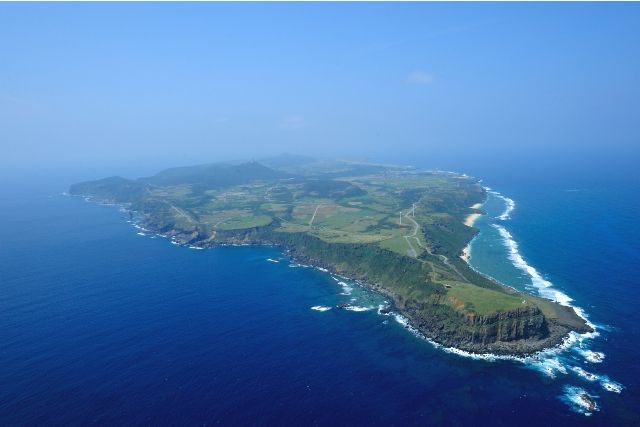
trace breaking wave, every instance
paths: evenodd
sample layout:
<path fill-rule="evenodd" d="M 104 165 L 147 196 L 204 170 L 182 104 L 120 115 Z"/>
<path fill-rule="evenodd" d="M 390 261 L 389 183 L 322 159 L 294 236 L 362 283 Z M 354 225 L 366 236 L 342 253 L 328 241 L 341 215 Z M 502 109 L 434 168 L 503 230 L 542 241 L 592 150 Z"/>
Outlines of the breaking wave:
<path fill-rule="evenodd" d="M 564 388 L 564 394 L 562 398 L 569 406 L 573 410 L 578 413 L 589 416 L 594 412 L 600 410 L 596 403 L 593 396 L 587 393 L 583 388 L 574 386 L 566 385 Z"/>
<path fill-rule="evenodd" d="M 495 218 L 503 221 L 510 219 L 510 214 L 515 208 L 515 201 L 512 199 L 507 197 L 496 191 L 492 191 L 486 186 L 485 189 L 500 199 L 504 200 L 505 204 L 505 209 L 502 214 L 501 214 Z"/>
<path fill-rule="evenodd" d="M 600 363 L 604 360 L 605 356 L 605 354 L 601 352 L 597 352 L 590 350 L 586 350 L 579 348 L 575 348 L 576 352 L 580 354 L 584 359 L 591 363 Z"/>
<path fill-rule="evenodd" d="M 571 306 L 570 303 L 572 300 L 569 296 L 554 288 L 551 282 L 543 278 L 537 270 L 526 262 L 520 253 L 518 245 L 509 231 L 501 225 L 496 224 L 492 224 L 498 231 L 503 240 L 503 242 L 509 253 L 509 258 L 515 267 L 527 274 L 531 280 L 531 285 L 536 288 L 539 294 L 544 297 L 552 300 L 566 306 Z M 582 310 L 574 307 L 580 316 L 584 318 Z"/>
<path fill-rule="evenodd" d="M 352 286 L 343 281 L 339 281 L 336 283 L 341 286 L 343 291 L 342 290 L 341 295 L 351 295 L 353 288 Z"/>
<path fill-rule="evenodd" d="M 373 309 L 373 307 L 366 307 L 360 306 L 350 305 L 343 308 L 346 310 L 357 312 L 361 312 L 368 311 Z"/>
<path fill-rule="evenodd" d="M 497 230 L 508 253 L 508 257 L 514 267 L 523 272 L 530 279 L 530 284 L 540 296 L 565 306 L 572 307 L 578 315 L 584 319 L 594 332 L 579 334 L 575 332 L 571 332 L 560 346 L 540 352 L 530 357 L 516 358 L 528 367 L 539 371 L 550 378 L 555 378 L 559 375 L 567 375 L 571 372 L 580 379 L 589 383 L 599 383 L 602 388 L 608 392 L 621 393 L 624 387 L 607 376 L 590 372 L 579 366 L 575 366 L 576 360 L 566 355 L 566 350 L 570 349 L 576 353 L 587 363 L 595 364 L 600 363 L 604 360 L 606 354 L 586 348 L 590 341 L 599 335 L 594 324 L 589 321 L 584 310 L 571 304 L 572 298 L 554 287 L 553 283 L 546 279 L 532 266 L 528 264 L 519 251 L 519 247 L 512 235 L 503 225 L 494 223 L 490 225 Z M 596 397 L 589 394 L 582 388 L 566 384 L 563 399 L 574 411 L 588 415 L 599 410 L 596 401 Z M 495 218 L 502 221 L 509 219 L 511 213 L 515 207 L 515 201 L 492 190 L 491 193 L 505 202 L 505 211 Z"/>
<path fill-rule="evenodd" d="M 594 366 L 604 360 L 606 354 L 589 349 L 592 339 L 599 335 L 594 324 L 589 321 L 582 309 L 571 305 L 573 299 L 558 289 L 537 270 L 526 262 L 521 254 L 517 243 L 509 231 L 501 224 L 489 224 L 496 229 L 512 265 L 523 273 L 530 281 L 530 285 L 540 296 L 572 308 L 593 328 L 594 332 L 581 334 L 574 332 L 569 333 L 560 345 L 526 356 L 515 356 L 487 353 L 481 354 L 468 352 L 457 348 L 444 346 L 427 337 L 411 325 L 408 318 L 391 310 L 387 303 L 371 305 L 356 302 L 359 298 L 352 297 L 348 305 L 340 307 L 348 311 L 363 312 L 376 309 L 378 315 L 393 317 L 398 324 L 417 337 L 426 341 L 434 347 L 446 353 L 475 360 L 490 362 L 513 362 L 522 364 L 525 368 L 537 371 L 551 379 L 563 377 L 565 381 L 583 381 L 586 387 L 593 393 L 592 389 L 597 383 L 601 390 L 614 393 L 621 393 L 625 386 L 612 380 L 607 375 L 590 372 L 588 366 Z M 573 385 L 565 384 L 565 394 L 561 398 L 575 411 L 588 415 L 598 410 L 597 394 L 589 394 L 584 388 Z M 331 278 L 342 288 L 341 295 L 352 296 L 356 283 L 341 275 L 331 274 Z M 508 220 L 515 207 L 515 201 L 494 191 L 489 192 L 505 202 L 505 210 L 494 219 L 501 221 Z M 329 308 L 324 306 L 314 306 L 314 310 L 323 311 Z"/>

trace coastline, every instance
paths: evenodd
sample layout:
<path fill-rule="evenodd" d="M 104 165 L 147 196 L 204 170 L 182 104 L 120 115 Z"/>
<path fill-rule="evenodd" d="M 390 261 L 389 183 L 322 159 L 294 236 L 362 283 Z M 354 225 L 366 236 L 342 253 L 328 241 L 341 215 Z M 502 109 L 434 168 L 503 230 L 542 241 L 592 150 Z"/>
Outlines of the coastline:
<path fill-rule="evenodd" d="M 538 373 L 549 381 L 565 378 L 584 380 L 598 385 L 604 391 L 618 394 L 623 392 L 625 386 L 601 372 L 591 370 L 605 358 L 605 354 L 598 348 L 591 347 L 591 341 L 599 335 L 595 324 L 589 321 L 583 310 L 570 304 L 571 299 L 558 303 L 570 308 L 592 328 L 590 332 L 574 330 L 568 332 L 553 328 L 552 336 L 545 340 L 523 340 L 515 347 L 496 347 L 485 344 L 474 346 L 458 339 L 452 339 L 437 331 L 411 308 L 405 306 L 394 298 L 394 293 L 382 286 L 383 281 L 370 281 L 341 270 L 339 265 L 323 262 L 322 258 L 306 256 L 295 250 L 296 246 L 283 245 L 275 240 L 264 239 L 254 235 L 229 239 L 224 242 L 216 241 L 187 242 L 185 234 L 177 233 L 180 229 L 159 230 L 157 224 L 145 223 L 145 215 L 133 215 L 134 211 L 125 203 L 105 203 L 85 197 L 86 201 L 108 206 L 119 206 L 122 212 L 130 212 L 128 223 L 136 228 L 142 236 L 167 238 L 171 244 L 191 249 L 201 249 L 228 246 L 268 246 L 277 249 L 285 258 L 275 258 L 281 261 L 289 259 L 290 267 L 307 267 L 325 273 L 335 281 L 341 279 L 351 286 L 356 286 L 385 298 L 384 305 L 352 302 L 337 305 L 325 302 L 311 307 L 312 311 L 322 312 L 332 310 L 371 311 L 373 315 L 388 316 L 389 320 L 382 320 L 385 325 L 389 322 L 396 323 L 420 341 L 427 343 L 429 347 L 449 355 L 490 363 L 511 362 Z M 479 226 L 482 231 L 488 225 L 492 225 L 500 230 L 497 225 L 492 224 L 495 220 L 504 221 L 513 210 L 515 203 L 506 197 L 491 191 L 493 195 L 504 200 L 507 206 L 500 216 L 493 212 L 493 204 L 486 204 L 488 211 L 474 212 L 465 218 L 473 227 L 480 216 L 486 216 Z M 561 399 L 574 407 L 576 399 L 596 399 L 601 396 L 581 387 L 575 387 L 561 395 Z M 460 257 L 466 265 L 477 273 L 485 275 L 470 265 L 471 244 L 482 244 L 483 239 L 476 239 L 480 230 L 474 230 L 473 236 L 464 248 Z M 582 415 L 589 415 L 598 410 L 583 409 Z M 478 211 L 485 204 L 475 204 L 469 207 Z M 549 296 L 528 292 L 533 295 L 552 300 Z M 549 291 L 558 291 L 549 284 Z M 517 245 L 510 250 L 517 253 Z M 568 316 L 570 310 L 562 310 Z M 514 262 L 512 253 L 510 259 Z"/>
<path fill-rule="evenodd" d="M 598 382 L 604 391 L 620 394 L 625 387 L 620 383 L 610 378 L 605 374 L 588 372 L 572 358 L 567 352 L 575 352 L 583 359 L 583 363 L 594 364 L 601 364 L 606 355 L 601 351 L 596 351 L 589 347 L 589 342 L 600 335 L 599 328 L 594 323 L 590 321 L 584 310 L 571 304 L 573 299 L 556 288 L 535 269 L 528 264 L 519 253 L 518 245 L 504 226 L 498 224 L 490 224 L 497 229 L 509 253 L 508 257 L 514 266 L 530 276 L 533 285 L 538 291 L 538 295 L 542 298 L 553 301 L 568 310 L 572 310 L 592 330 L 584 332 L 572 331 L 568 334 L 556 345 L 539 351 L 529 356 L 514 356 L 489 354 L 485 355 L 444 348 L 444 350 L 462 356 L 490 360 L 511 360 L 521 362 L 552 379 L 572 372 L 579 377 L 590 382 Z M 565 393 L 563 400 L 568 400 L 570 405 L 577 405 L 583 415 L 589 415 L 598 410 L 597 406 L 585 407 L 585 402 L 589 402 L 595 405 L 595 398 L 600 396 L 588 394 L 584 388 L 571 386 L 569 392 Z M 515 207 L 515 201 L 499 193 L 484 187 L 488 192 L 504 201 L 506 210 L 494 218 L 499 221 L 508 220 Z M 470 246 L 473 240 L 464 248 L 463 258 L 469 267 L 477 271 L 469 262 Z"/>
<path fill-rule="evenodd" d="M 469 227 L 473 227 L 475 223 L 483 214 L 476 212 L 468 215 L 464 220 L 464 224 Z M 468 263 L 470 255 L 471 249 L 471 245 L 472 239 L 464 248 L 460 257 L 463 260 Z M 477 210 L 482 207 L 483 203 L 476 203 L 469 208 Z"/>
<path fill-rule="evenodd" d="M 277 247 L 294 262 L 303 265 L 309 266 L 336 276 L 345 278 L 364 288 L 390 299 L 395 314 L 406 321 L 405 327 L 410 330 L 414 330 L 429 342 L 450 352 L 465 356 L 470 356 L 484 358 L 515 358 L 532 357 L 542 352 L 549 351 L 562 345 L 572 334 L 564 330 L 555 329 L 551 335 L 543 339 L 529 340 L 519 340 L 511 342 L 495 342 L 490 344 L 466 342 L 441 333 L 436 325 L 422 317 L 414 310 L 408 307 L 391 292 L 381 284 L 363 277 L 358 277 L 316 257 L 298 252 L 295 247 L 285 243 L 248 235 L 232 237 L 223 242 L 210 240 L 197 242 L 190 242 L 183 240 L 185 236 L 180 235 L 175 229 L 164 231 L 158 230 L 153 224 L 145 223 L 143 217 L 133 218 L 134 211 L 125 203 L 110 203 L 98 202 L 103 205 L 120 206 L 120 209 L 132 213 L 128 222 L 137 229 L 150 234 L 169 239 L 173 245 L 186 247 L 192 249 L 201 249 L 225 246 L 253 246 L 257 245 Z M 475 213 L 470 215 L 476 220 L 481 214 Z M 85 201 L 97 202 L 85 196 Z M 472 206 L 477 209 L 478 204 Z"/>
<path fill-rule="evenodd" d="M 460 258 L 468 264 L 471 252 L 471 240 L 464 248 L 462 252 L 462 255 L 460 255 Z"/>
<path fill-rule="evenodd" d="M 482 214 L 478 213 L 473 213 L 469 215 L 468 215 L 464 222 L 465 225 L 472 228 L 475 222 Z"/>

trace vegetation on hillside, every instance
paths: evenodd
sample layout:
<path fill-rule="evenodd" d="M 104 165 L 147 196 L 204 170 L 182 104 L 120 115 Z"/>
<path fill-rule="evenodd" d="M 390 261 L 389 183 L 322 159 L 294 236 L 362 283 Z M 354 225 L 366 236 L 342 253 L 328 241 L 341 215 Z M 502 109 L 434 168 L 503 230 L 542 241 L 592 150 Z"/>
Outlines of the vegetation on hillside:
<path fill-rule="evenodd" d="M 563 332 L 580 327 L 580 322 L 574 321 L 571 328 L 559 323 L 563 317 L 553 303 L 508 288 L 472 270 L 458 255 L 477 231 L 463 224 L 465 217 L 476 211 L 470 207 L 485 200 L 485 191 L 475 178 L 446 172 L 418 172 L 412 169 L 335 161 L 318 161 L 289 156 L 269 159 L 273 169 L 256 162 L 237 164 L 215 164 L 169 169 L 150 177 L 133 180 L 116 177 L 73 185 L 69 191 L 99 200 L 127 204 L 141 215 L 143 226 L 172 237 L 181 243 L 205 246 L 228 243 L 274 243 L 291 250 L 293 255 L 365 282 L 393 298 L 397 307 L 405 312 L 423 332 L 445 343 L 452 340 L 460 346 L 473 350 L 486 348 L 487 344 L 536 338 L 543 344 L 555 327 Z"/>

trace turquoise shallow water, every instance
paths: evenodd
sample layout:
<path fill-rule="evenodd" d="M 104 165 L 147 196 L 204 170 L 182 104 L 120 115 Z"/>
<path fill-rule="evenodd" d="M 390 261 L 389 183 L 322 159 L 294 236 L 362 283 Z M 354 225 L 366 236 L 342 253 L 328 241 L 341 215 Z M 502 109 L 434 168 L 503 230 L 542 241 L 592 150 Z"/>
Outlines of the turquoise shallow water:
<path fill-rule="evenodd" d="M 490 197 L 472 253 L 472 265 L 512 286 L 530 288 L 531 277 L 514 266 L 495 222 L 511 234 L 523 259 L 588 315 L 601 334 L 562 353 L 527 362 L 477 360 L 443 351 L 411 333 L 392 316 L 378 315 L 377 308 L 384 299 L 316 269 L 292 265 L 283 254 L 269 247 L 230 247 L 198 251 L 175 246 L 164 239 L 140 236 L 117 208 L 94 205 L 79 199 L 32 191 L 1 199 L 2 241 L 0 248 L 0 341 L 0 425 L 173 424 L 371 424 L 536 425 L 632 425 L 638 421 L 638 342 L 634 306 L 620 301 L 638 301 L 637 274 L 638 248 L 628 199 L 597 187 L 582 192 L 506 186 L 502 193 L 514 199 L 517 205 L 507 221 L 494 220 L 504 209 L 504 199 Z M 597 399 L 600 410 L 587 418 L 571 399 L 580 388 Z M 624 386 L 620 394 L 602 388 L 605 377 Z M 585 359 L 588 350 L 606 355 L 600 364 Z M 599 376 L 588 381 L 575 367 Z M 336 309 L 340 303 L 349 303 L 356 311 Z"/>

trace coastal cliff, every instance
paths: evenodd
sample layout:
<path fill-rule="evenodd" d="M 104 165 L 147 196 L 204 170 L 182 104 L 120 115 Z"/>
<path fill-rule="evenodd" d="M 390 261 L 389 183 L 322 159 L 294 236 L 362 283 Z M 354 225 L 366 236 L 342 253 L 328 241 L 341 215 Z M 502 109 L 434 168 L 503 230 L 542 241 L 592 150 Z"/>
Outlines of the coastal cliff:
<path fill-rule="evenodd" d="M 519 292 L 473 270 L 458 256 L 477 232 L 465 218 L 477 213 L 477 207 L 486 197 L 486 191 L 475 178 L 446 172 L 417 172 L 407 169 L 345 163 L 319 163 L 275 171 L 254 161 L 240 165 L 213 164 L 167 170 L 151 177 L 134 180 L 114 177 L 72 185 L 70 192 L 93 200 L 126 205 L 144 229 L 172 238 L 175 243 L 200 247 L 233 244 L 266 244 L 279 246 L 298 262 L 314 265 L 354 280 L 388 297 L 397 312 L 405 317 L 416 330 L 439 344 L 476 353 L 524 355 L 560 344 L 572 332 L 590 332 L 590 327 L 573 309 L 539 297 Z"/>
<path fill-rule="evenodd" d="M 280 233 L 272 231 L 277 228 L 273 226 L 262 229 L 246 230 L 241 233 L 226 233 L 219 237 L 233 244 L 271 244 L 285 248 L 291 256 L 299 262 L 318 266 L 358 281 L 363 285 L 390 298 L 397 312 L 407 318 L 412 326 L 426 337 L 446 347 L 451 347 L 474 353 L 486 353 L 523 356 L 561 344 L 570 331 L 583 333 L 592 331 L 584 319 L 577 316 L 572 308 L 545 301 L 552 314 L 546 317 L 539 307 L 529 306 L 482 315 L 451 302 L 444 287 L 428 280 L 428 273 L 419 261 L 406 259 L 392 252 L 373 248 L 369 245 L 341 245 L 329 244 L 317 238 L 301 233 Z M 512 295 L 517 292 L 485 277 L 487 288 L 497 289 Z"/>

